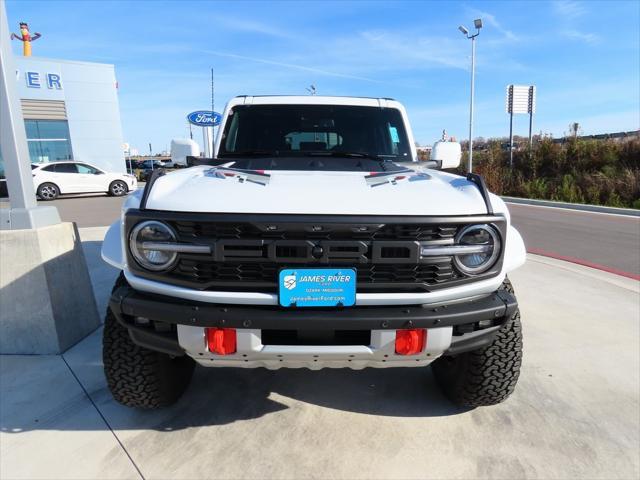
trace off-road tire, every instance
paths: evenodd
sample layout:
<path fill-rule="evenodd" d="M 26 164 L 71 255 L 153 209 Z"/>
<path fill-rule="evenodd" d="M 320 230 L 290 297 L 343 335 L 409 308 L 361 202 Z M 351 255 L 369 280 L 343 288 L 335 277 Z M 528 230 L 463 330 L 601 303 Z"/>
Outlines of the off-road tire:
<path fill-rule="evenodd" d="M 492 344 L 487 347 L 453 356 L 444 356 L 436 360 L 432 365 L 434 374 L 437 381 L 445 394 L 452 402 L 461 407 L 474 407 L 494 405 L 503 401 L 509 397 L 514 390 L 519 376 L 522 358 L 522 350 L 523 346 L 520 313 L 517 309 L 498 332 Z M 509 280 L 506 278 L 501 288 L 513 294 L 514 290 Z"/>
<path fill-rule="evenodd" d="M 110 308 L 107 308 L 103 333 L 103 364 L 108 386 L 115 400 L 126 406 L 147 409 L 155 409 L 168 406 L 176 402 L 189 385 L 195 363 L 189 356 L 175 357 L 147 349 L 133 343 L 127 329 L 118 322 Z M 114 289 L 127 284 L 122 273 L 115 284 Z"/>
<path fill-rule="evenodd" d="M 44 201 L 48 201 L 55 200 L 60 194 L 60 190 L 58 186 L 53 183 L 45 182 L 38 186 L 37 192 L 37 196 Z"/>
<path fill-rule="evenodd" d="M 125 182 L 120 180 L 115 180 L 109 185 L 109 189 L 108 193 L 112 196 L 125 196 L 128 192 L 128 188 Z"/>

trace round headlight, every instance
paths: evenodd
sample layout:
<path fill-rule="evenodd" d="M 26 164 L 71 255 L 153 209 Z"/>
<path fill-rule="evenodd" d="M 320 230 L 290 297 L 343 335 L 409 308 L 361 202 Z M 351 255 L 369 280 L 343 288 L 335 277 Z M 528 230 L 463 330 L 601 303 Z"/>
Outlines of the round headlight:
<path fill-rule="evenodd" d="M 485 272 L 495 264 L 500 252 L 500 237 L 494 228 L 488 225 L 471 225 L 462 229 L 456 237 L 456 244 L 462 246 L 472 246 L 477 247 L 472 253 L 455 255 L 454 261 L 458 269 L 463 273 L 469 275 L 476 275 Z"/>
<path fill-rule="evenodd" d="M 130 250 L 136 262 L 146 269 L 156 271 L 168 269 L 173 264 L 177 257 L 177 253 L 169 251 L 155 249 L 151 248 L 153 243 L 164 243 L 176 241 L 176 235 L 172 229 L 165 223 L 157 221 L 143 221 L 135 226 L 130 234 L 129 243 Z"/>

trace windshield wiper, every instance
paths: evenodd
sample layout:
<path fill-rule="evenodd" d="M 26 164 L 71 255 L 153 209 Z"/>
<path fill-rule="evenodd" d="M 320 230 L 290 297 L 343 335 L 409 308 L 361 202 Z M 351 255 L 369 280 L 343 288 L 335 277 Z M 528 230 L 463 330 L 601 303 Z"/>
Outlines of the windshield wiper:
<path fill-rule="evenodd" d="M 312 155 L 321 155 L 342 158 L 364 159 L 376 161 L 382 170 L 386 172 L 388 163 L 393 163 L 393 159 L 398 157 L 394 155 L 374 154 L 362 152 L 336 151 L 330 151 L 328 152 L 307 152 Z"/>
<path fill-rule="evenodd" d="M 380 161 L 391 161 L 384 157 L 396 157 L 391 155 L 381 155 L 362 152 L 336 151 L 309 151 L 304 154 L 310 156 L 322 156 L 344 158 L 363 158 Z"/>
<path fill-rule="evenodd" d="M 220 158 L 231 157 L 275 157 L 279 156 L 279 151 L 254 150 L 244 150 L 246 151 L 230 152 L 224 152 L 219 155 Z"/>

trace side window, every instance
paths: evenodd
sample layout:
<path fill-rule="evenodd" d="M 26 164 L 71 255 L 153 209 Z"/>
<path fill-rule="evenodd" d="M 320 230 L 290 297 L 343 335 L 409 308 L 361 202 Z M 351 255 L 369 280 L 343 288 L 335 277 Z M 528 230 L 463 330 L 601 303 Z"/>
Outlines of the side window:
<path fill-rule="evenodd" d="M 225 139 L 225 150 L 229 152 L 233 152 L 236 150 L 236 146 L 238 134 L 239 120 L 239 114 L 234 115 L 234 111 L 232 109 L 229 114 L 232 118 L 230 126 L 229 131 Z"/>
<path fill-rule="evenodd" d="M 76 165 L 78 173 L 85 174 L 94 174 L 98 171 L 96 169 L 88 165 L 84 164 L 78 164 Z"/>
<path fill-rule="evenodd" d="M 397 128 L 389 123 L 388 124 L 388 129 L 391 141 L 392 151 L 392 153 L 397 155 L 399 152 L 399 148 L 400 140 Z"/>
<path fill-rule="evenodd" d="M 41 169 L 42 171 L 51 172 L 55 172 L 56 165 L 49 165 L 51 166 L 44 167 Z"/>
<path fill-rule="evenodd" d="M 69 163 L 60 163 L 55 166 L 55 172 L 58 173 L 78 173 L 77 169 L 75 164 Z"/>

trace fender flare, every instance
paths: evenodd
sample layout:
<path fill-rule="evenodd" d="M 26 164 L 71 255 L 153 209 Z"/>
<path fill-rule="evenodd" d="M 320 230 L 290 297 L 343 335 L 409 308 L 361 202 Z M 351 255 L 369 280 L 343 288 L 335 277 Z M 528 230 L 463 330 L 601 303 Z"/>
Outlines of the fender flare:
<path fill-rule="evenodd" d="M 524 264 L 526 260 L 526 248 L 523 240 L 519 232 L 514 227 L 510 225 L 507 232 L 506 248 L 504 256 L 503 269 L 506 274 L 516 269 Z"/>
<path fill-rule="evenodd" d="M 122 238 L 121 234 L 122 228 L 120 219 L 111 225 L 107 231 L 102 245 L 101 254 L 102 258 L 105 262 L 118 269 L 123 270 L 125 267 L 125 262 L 122 247 Z"/>

